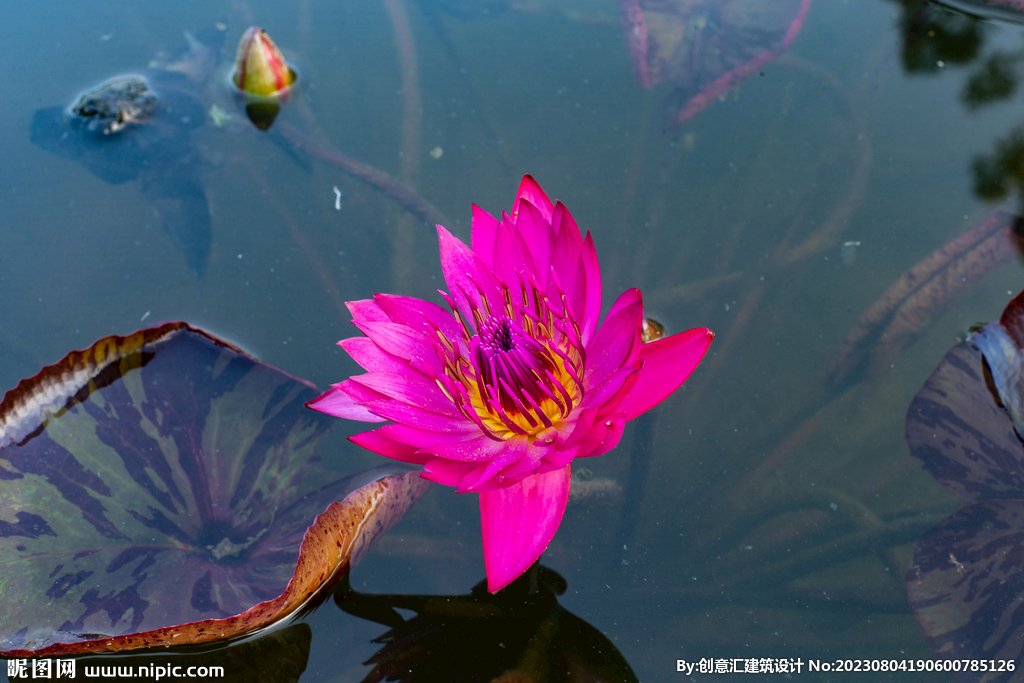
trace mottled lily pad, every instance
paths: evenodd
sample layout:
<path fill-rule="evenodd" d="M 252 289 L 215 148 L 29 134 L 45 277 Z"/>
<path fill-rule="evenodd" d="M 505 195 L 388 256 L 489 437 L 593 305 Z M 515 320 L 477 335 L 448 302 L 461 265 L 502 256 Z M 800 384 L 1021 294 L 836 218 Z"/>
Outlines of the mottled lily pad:
<path fill-rule="evenodd" d="M 912 402 L 907 414 L 906 436 L 912 454 L 920 459 L 931 474 L 956 497 L 968 503 L 999 499 L 1024 499 L 1024 448 L 1007 405 L 1016 412 L 1024 396 L 1021 383 L 1022 359 L 1019 333 L 1023 299 L 1019 296 L 1010 303 L 1000 320 L 989 324 L 950 350 Z M 1003 386 L 1003 398 L 998 387 Z"/>
<path fill-rule="evenodd" d="M 928 471 L 958 499 L 972 504 L 944 520 L 917 543 L 906 580 L 908 600 L 932 650 L 945 659 L 1020 661 L 1024 651 L 1024 445 L 1019 435 L 1024 431 L 1024 292 L 1009 303 L 999 321 L 988 324 L 951 349 L 913 401 L 907 414 L 906 433 L 912 455 L 921 459 Z M 965 681 L 1009 681 L 1024 678 L 1024 672 L 979 670 L 952 672 L 955 679 Z"/>
<path fill-rule="evenodd" d="M 367 486 L 341 504 L 347 493 L 389 472 L 378 470 L 327 483 L 316 469 L 315 443 L 331 422 L 303 406 L 318 393 L 312 385 L 263 364 L 233 346 L 184 323 L 171 323 L 123 337 L 108 337 L 25 380 L 0 401 L 0 651 L 0 656 L 107 651 L 216 640 L 263 628 L 298 610 L 351 563 L 377 533 L 394 523 L 423 490 L 415 477 L 399 477 Z"/>
<path fill-rule="evenodd" d="M 1024 651 L 1024 501 L 990 501 L 969 506 L 944 520 L 927 534 L 915 547 L 914 560 L 908 571 L 906 584 L 909 603 L 924 632 L 930 648 L 941 657 L 953 660 L 1008 660 L 1018 664 Z M 1019 680 L 1024 671 L 1007 671 L 955 671 L 952 677 L 962 681 L 1004 681 Z"/>

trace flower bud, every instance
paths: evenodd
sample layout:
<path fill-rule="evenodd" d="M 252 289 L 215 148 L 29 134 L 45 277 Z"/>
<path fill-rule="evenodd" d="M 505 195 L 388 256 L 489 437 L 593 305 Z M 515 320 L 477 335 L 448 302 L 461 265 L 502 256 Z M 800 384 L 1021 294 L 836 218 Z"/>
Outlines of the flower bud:
<path fill-rule="evenodd" d="M 236 57 L 236 65 L 232 80 L 242 96 L 246 115 L 259 130 L 268 130 L 280 110 L 280 103 L 287 98 L 288 93 L 296 78 L 295 72 L 289 67 L 279 49 L 264 31 L 254 26 L 246 30 L 240 41 Z"/>
<path fill-rule="evenodd" d="M 295 73 L 289 67 L 280 51 L 271 39 L 261 28 L 254 26 L 246 30 L 241 39 L 237 50 L 235 71 L 233 77 L 234 84 L 246 94 L 260 97 L 281 96 L 295 80 Z"/>
<path fill-rule="evenodd" d="M 641 335 L 641 341 L 644 343 L 655 341 L 663 337 L 665 333 L 665 329 L 663 325 L 657 321 L 651 318 L 645 318 L 642 320 Z"/>

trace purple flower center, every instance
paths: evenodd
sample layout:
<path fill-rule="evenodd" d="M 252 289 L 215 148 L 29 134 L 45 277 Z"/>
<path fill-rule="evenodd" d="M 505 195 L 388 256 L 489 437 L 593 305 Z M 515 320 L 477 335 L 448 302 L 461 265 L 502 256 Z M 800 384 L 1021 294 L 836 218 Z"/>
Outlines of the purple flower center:
<path fill-rule="evenodd" d="M 492 349 L 505 352 L 512 351 L 515 347 L 512 335 L 511 321 L 507 319 L 498 320 L 496 325 L 489 325 L 492 329 L 483 329 L 480 333 L 481 338 L 490 340 L 487 346 Z M 487 321 L 488 324 L 495 321 Z"/>
<path fill-rule="evenodd" d="M 480 382 L 491 400 L 496 400 L 507 414 L 520 413 L 529 416 L 548 399 L 560 393 L 557 380 L 558 366 L 547 349 L 507 317 L 485 319 L 479 326 L 478 342 L 474 354 Z M 542 424 L 547 415 L 542 411 L 538 418 Z"/>
<path fill-rule="evenodd" d="M 478 305 L 472 305 L 473 327 L 467 325 L 452 302 L 452 311 L 464 331 L 460 344 L 449 340 L 437 330 L 439 356 L 445 366 L 445 375 L 437 380 L 440 387 L 466 417 L 474 421 L 491 438 L 503 440 L 515 435 L 552 436 L 551 429 L 567 418 L 583 398 L 582 377 L 585 357 L 578 326 L 568 313 L 563 295 L 553 302 L 534 286 L 523 285 L 517 302 L 506 285 L 502 288 L 500 305 L 496 305 L 481 293 Z"/>

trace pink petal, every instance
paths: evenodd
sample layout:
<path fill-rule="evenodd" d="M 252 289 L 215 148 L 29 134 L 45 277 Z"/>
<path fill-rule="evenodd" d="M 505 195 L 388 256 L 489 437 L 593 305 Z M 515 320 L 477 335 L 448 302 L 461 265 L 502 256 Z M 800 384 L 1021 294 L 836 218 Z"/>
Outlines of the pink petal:
<path fill-rule="evenodd" d="M 552 266 L 563 289 L 572 314 L 578 320 L 582 320 L 586 307 L 586 270 L 581 255 L 584 243 L 577 226 L 560 202 L 555 208 L 553 228 L 556 232 L 555 242 L 551 260 Z M 553 288 L 553 284 L 549 278 L 547 294 L 549 298 L 556 299 L 558 294 Z M 598 315 L 600 302 L 598 297 Z"/>
<path fill-rule="evenodd" d="M 477 427 L 477 433 L 470 439 L 425 445 L 423 449 L 443 458 L 467 462 L 481 462 L 500 457 L 509 449 L 508 442 L 494 440 L 481 433 Z"/>
<path fill-rule="evenodd" d="M 641 345 L 639 359 L 643 363 L 635 384 L 618 409 L 626 414 L 627 419 L 633 419 L 664 400 L 684 382 L 703 358 L 715 334 L 706 328 L 697 328 Z"/>
<path fill-rule="evenodd" d="M 467 324 L 472 324 L 472 309 L 469 301 L 478 306 L 480 296 L 478 287 L 483 289 L 485 297 L 497 296 L 498 288 L 490 268 L 472 251 L 462 242 L 441 226 L 437 226 L 441 267 L 450 293 Z"/>
<path fill-rule="evenodd" d="M 440 484 L 457 487 L 460 481 L 473 470 L 478 467 L 478 463 L 454 461 L 439 458 L 435 458 L 428 461 L 424 466 L 422 477 Z"/>
<path fill-rule="evenodd" d="M 371 412 L 383 418 L 423 430 L 449 433 L 464 432 L 466 423 L 472 423 L 461 415 L 455 418 L 434 412 L 421 407 L 388 398 L 382 398 L 378 400 L 359 401 Z"/>
<path fill-rule="evenodd" d="M 352 377 L 352 381 L 369 388 L 392 399 L 416 406 L 432 412 L 452 418 L 463 419 L 462 415 L 448 397 L 444 395 L 436 383 L 420 373 L 410 370 L 404 373 L 374 372 Z"/>
<path fill-rule="evenodd" d="M 561 469 L 528 477 L 514 485 L 480 494 L 481 521 L 485 563 L 489 592 L 494 593 L 506 586 L 527 570 L 540 556 L 550 543 L 564 514 L 570 492 L 571 464 Z"/>
<path fill-rule="evenodd" d="M 481 488 L 477 490 L 490 490 L 509 485 L 509 482 L 520 480 L 535 473 L 538 473 L 546 458 L 552 456 L 558 448 L 553 444 L 540 444 L 533 441 L 517 461 L 507 465 L 496 476 L 496 485 Z M 566 460 L 562 465 L 567 464 Z"/>
<path fill-rule="evenodd" d="M 343 382 L 331 385 L 336 389 L 347 395 L 356 403 L 363 405 L 370 401 L 386 399 L 384 395 L 353 380 L 360 376 L 353 376 Z"/>
<path fill-rule="evenodd" d="M 435 377 L 444 373 L 433 342 L 423 334 L 402 324 L 390 322 L 357 322 L 357 327 L 385 352 L 411 362 L 413 366 Z"/>
<path fill-rule="evenodd" d="M 315 399 L 305 404 L 309 408 L 338 417 L 367 422 L 382 422 L 386 420 L 374 414 L 364 407 L 358 404 L 346 393 L 336 388 L 332 388 Z"/>
<path fill-rule="evenodd" d="M 582 234 L 570 213 L 563 203 L 559 201 L 555 205 L 551 218 L 551 223 L 552 229 L 556 236 L 560 236 L 563 231 L 567 231 L 568 244 L 572 245 L 577 254 L 582 246 L 583 240 Z"/>
<path fill-rule="evenodd" d="M 593 408 L 600 409 L 609 406 L 604 412 L 622 412 L 619 406 L 633 387 L 638 370 L 631 365 L 627 364 L 607 374 L 601 382 L 586 391 L 581 405 L 583 409 Z"/>
<path fill-rule="evenodd" d="M 473 204 L 472 209 L 471 250 L 478 255 L 488 267 L 494 269 L 495 248 L 498 225 L 497 219 L 488 212 Z"/>
<path fill-rule="evenodd" d="M 538 470 L 538 474 L 546 473 L 556 469 L 559 469 L 569 464 L 573 458 L 577 456 L 579 450 L 578 446 L 573 446 L 569 447 L 564 447 L 557 449 L 552 453 L 546 456 L 540 465 Z"/>
<path fill-rule="evenodd" d="M 578 457 L 592 457 L 604 454 L 616 446 L 620 441 L 626 421 L 624 415 L 618 414 L 596 421 L 579 445 Z"/>
<path fill-rule="evenodd" d="M 396 460 L 413 464 L 425 464 L 430 460 L 430 456 L 417 453 L 416 448 L 392 439 L 381 431 L 382 429 L 365 432 L 349 437 L 349 441 L 378 454 Z"/>
<path fill-rule="evenodd" d="M 642 301 L 639 290 L 633 288 L 625 292 L 617 299 L 593 341 L 587 348 L 586 373 L 583 379 L 586 392 L 604 382 L 609 374 L 626 365 L 633 365 L 640 343 L 640 328 L 642 320 Z"/>
<path fill-rule="evenodd" d="M 507 214 L 504 214 L 499 224 L 495 248 L 494 271 L 497 279 L 508 286 L 514 291 L 518 291 L 520 280 L 519 273 L 534 272 L 534 264 L 530 248 Z"/>
<path fill-rule="evenodd" d="M 588 231 L 581 252 L 585 275 L 585 282 L 583 287 L 584 306 L 582 311 L 576 313 L 582 316 L 580 322 L 581 338 L 585 346 L 589 344 L 597 327 L 600 315 L 601 301 L 601 281 L 600 270 L 595 247 L 591 236 Z"/>
<path fill-rule="evenodd" d="M 437 304 L 410 297 L 386 294 L 376 294 L 375 299 L 392 322 L 404 324 L 412 329 L 420 332 L 430 339 L 434 339 L 436 334 L 435 328 L 439 329 L 448 339 L 453 340 L 458 339 L 461 335 L 461 331 L 456 321 L 447 309 Z"/>
<path fill-rule="evenodd" d="M 492 490 L 508 486 L 508 484 L 501 475 L 505 469 L 518 463 L 525 458 L 529 459 L 531 452 L 531 446 L 528 440 L 522 437 L 514 437 L 505 441 L 503 447 L 495 457 L 483 462 L 484 467 L 478 472 L 474 472 L 473 476 L 464 478 L 459 485 L 458 492 L 483 491 Z"/>
<path fill-rule="evenodd" d="M 566 443 L 577 444 L 583 440 L 593 427 L 594 422 L 598 417 L 598 409 L 583 409 L 578 412 L 573 431 L 566 440 Z"/>
<path fill-rule="evenodd" d="M 552 257 L 555 235 L 551 227 L 551 213 L 545 218 L 540 209 L 524 199 L 519 202 L 519 214 L 515 224 L 516 229 L 528 251 L 532 267 L 530 271 L 536 276 L 541 287 L 545 287 Z"/>
<path fill-rule="evenodd" d="M 362 322 L 386 322 L 390 319 L 375 300 L 369 299 L 368 300 L 348 301 L 346 305 L 353 317 L 353 322 L 357 323 Z"/>
<path fill-rule="evenodd" d="M 536 207 L 547 222 L 550 223 L 552 218 L 553 204 L 549 197 L 535 180 L 528 174 L 523 177 L 517 193 L 517 198 L 513 208 L 513 220 L 518 221 L 517 215 L 519 211 L 521 200 L 525 199 Z"/>
<path fill-rule="evenodd" d="M 480 470 L 464 478 L 457 492 L 483 493 L 513 486 L 525 479 L 533 476 L 539 472 L 539 463 L 534 463 L 529 467 L 529 471 L 517 474 L 505 474 L 513 467 L 517 467 L 519 463 L 515 463 L 509 467 L 504 468 L 499 475 L 495 476 L 486 471 L 490 464 L 482 465 Z"/>
<path fill-rule="evenodd" d="M 619 312 L 632 305 L 638 300 L 642 303 L 642 295 L 637 288 L 632 288 L 623 292 L 613 303 L 605 317 L 606 321 L 614 316 Z"/>
<path fill-rule="evenodd" d="M 416 428 L 401 424 L 390 424 L 380 428 L 379 431 L 393 439 L 422 449 L 429 446 L 456 441 L 464 441 L 479 435 L 480 431 L 478 426 L 472 422 L 468 420 L 462 423 L 461 428 L 446 432 L 440 432 Z"/>
<path fill-rule="evenodd" d="M 370 339 L 366 337 L 353 337 L 337 342 L 348 353 L 353 360 L 366 370 L 372 372 L 388 372 L 401 373 L 410 371 L 410 365 L 408 361 L 387 353 Z"/>

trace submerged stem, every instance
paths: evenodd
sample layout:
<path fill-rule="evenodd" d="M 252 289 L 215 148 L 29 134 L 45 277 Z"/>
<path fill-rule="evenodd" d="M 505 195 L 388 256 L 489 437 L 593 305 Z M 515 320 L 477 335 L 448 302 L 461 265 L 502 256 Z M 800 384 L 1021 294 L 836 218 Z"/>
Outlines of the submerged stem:
<path fill-rule="evenodd" d="M 274 127 L 286 140 L 297 148 L 343 171 L 353 177 L 388 195 L 418 217 L 427 225 L 446 224 L 451 225 L 450 221 L 435 207 L 409 186 L 386 173 L 368 164 L 354 160 L 346 155 L 315 142 L 283 120 Z"/>

